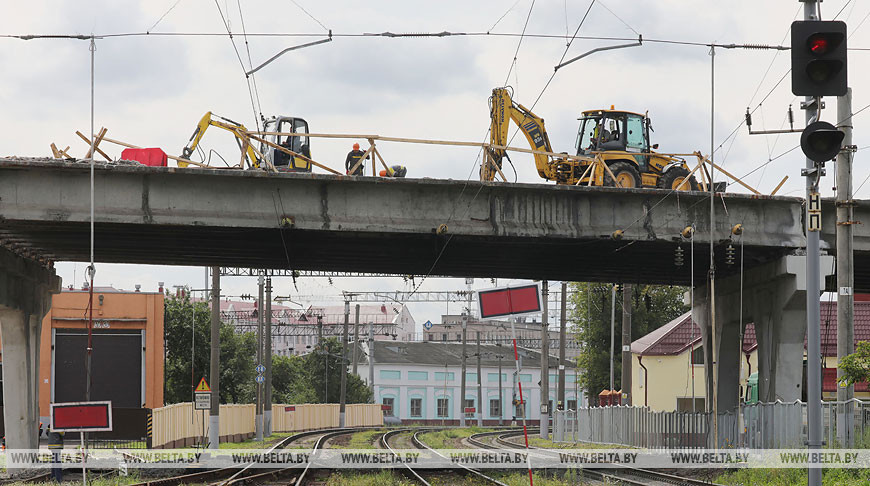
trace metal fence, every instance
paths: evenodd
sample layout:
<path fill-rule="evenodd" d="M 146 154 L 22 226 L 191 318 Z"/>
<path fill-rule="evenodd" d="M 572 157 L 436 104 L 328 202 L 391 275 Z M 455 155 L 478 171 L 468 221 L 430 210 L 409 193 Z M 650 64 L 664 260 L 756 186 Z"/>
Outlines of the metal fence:
<path fill-rule="evenodd" d="M 648 448 L 780 448 L 802 448 L 807 440 L 807 412 L 805 403 L 798 401 L 787 403 L 778 401 L 774 403 L 759 403 L 740 407 L 740 413 L 733 411 L 719 414 L 715 424 L 712 412 L 658 412 L 645 407 L 618 406 L 582 408 L 578 410 L 556 411 L 554 417 L 554 442 L 590 442 Z M 822 402 L 823 435 L 827 444 L 845 447 L 870 447 L 870 402 L 854 399 L 847 402 Z M 848 432 L 846 443 L 838 444 L 838 427 Z"/>

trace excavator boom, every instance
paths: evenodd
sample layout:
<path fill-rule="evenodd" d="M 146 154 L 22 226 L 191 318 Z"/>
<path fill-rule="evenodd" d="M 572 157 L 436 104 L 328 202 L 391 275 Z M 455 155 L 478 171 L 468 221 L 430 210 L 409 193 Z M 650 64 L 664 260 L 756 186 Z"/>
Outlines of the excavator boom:
<path fill-rule="evenodd" d="M 188 160 L 199 144 L 206 131 L 209 126 L 214 126 L 228 131 L 234 134 L 243 153 L 243 160 L 247 160 L 250 167 L 255 168 L 259 167 L 260 161 L 249 139 L 246 134 L 247 130 L 242 124 L 226 118 L 215 115 L 209 111 L 202 117 L 197 126 L 188 143 L 183 149 L 181 157 Z M 179 161 L 178 166 L 185 167 L 189 164 Z"/>

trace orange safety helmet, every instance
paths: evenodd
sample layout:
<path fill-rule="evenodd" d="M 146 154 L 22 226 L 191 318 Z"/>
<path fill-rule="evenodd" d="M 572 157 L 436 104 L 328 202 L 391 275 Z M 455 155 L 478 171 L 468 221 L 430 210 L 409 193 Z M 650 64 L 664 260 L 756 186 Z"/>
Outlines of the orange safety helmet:
<path fill-rule="evenodd" d="M 360 146 L 359 143 L 354 143 L 353 145 L 353 149 L 355 150 L 359 150 Z"/>

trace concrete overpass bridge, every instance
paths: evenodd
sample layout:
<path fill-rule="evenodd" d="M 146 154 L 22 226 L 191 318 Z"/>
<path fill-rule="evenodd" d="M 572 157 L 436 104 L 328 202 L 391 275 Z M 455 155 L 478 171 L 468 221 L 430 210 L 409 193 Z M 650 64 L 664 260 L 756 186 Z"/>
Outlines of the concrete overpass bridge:
<path fill-rule="evenodd" d="M 136 165 L 98 164 L 96 170 L 95 258 L 99 262 L 373 272 L 405 274 L 671 284 L 690 285 L 693 270 L 696 283 L 703 283 L 708 270 L 709 199 L 705 194 L 528 184 L 487 183 L 428 179 L 395 179 L 201 169 L 153 168 Z M 89 171 L 87 163 L 37 159 L 0 159 L 0 283 L 0 316 L 4 362 L 34 363 L 34 367 L 3 366 L 7 425 L 34 417 L 26 390 L 36 397 L 35 333 L 59 282 L 50 265 L 55 261 L 87 261 L 89 253 Z M 761 300 L 743 317 L 759 319 L 799 302 L 802 259 L 789 257 L 805 245 L 802 199 L 725 194 L 716 198 L 714 241 L 723 299 L 736 292 L 733 282 L 740 269 L 739 252 L 742 243 L 748 281 L 757 295 L 779 295 L 767 304 Z M 870 231 L 865 224 L 855 226 L 855 291 L 870 291 Z M 824 201 L 822 248 L 830 254 L 835 250 L 834 203 Z M 794 396 L 792 390 L 761 384 L 761 398 Z M 690 267 L 690 242 L 679 235 L 690 224 L 695 226 L 695 268 Z M 773 377 L 786 358 L 773 345 L 767 370 Z M 854 219 L 870 222 L 870 202 L 858 203 Z M 739 320 L 734 307 L 720 306 L 726 327 Z M 738 262 L 728 265 L 725 248 L 733 243 Z M 683 265 L 675 265 L 677 247 L 683 250 Z M 769 334 L 776 343 L 783 339 L 777 327 Z M 745 229 L 739 237 L 730 232 L 737 223 Z M 29 447 L 29 442 L 16 444 L 14 438 L 9 447 Z M 730 346 L 726 332 L 721 345 Z"/>

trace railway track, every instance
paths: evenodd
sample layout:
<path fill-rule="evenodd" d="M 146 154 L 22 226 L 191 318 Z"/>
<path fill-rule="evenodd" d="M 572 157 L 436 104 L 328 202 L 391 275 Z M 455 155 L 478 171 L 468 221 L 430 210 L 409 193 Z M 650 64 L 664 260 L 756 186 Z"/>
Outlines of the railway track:
<path fill-rule="evenodd" d="M 456 463 L 454 468 L 450 470 L 453 473 L 459 473 L 481 479 L 488 484 L 499 486 L 508 486 L 507 484 L 489 476 L 478 470 L 470 468 L 460 463 Z M 404 431 L 393 431 L 396 432 L 411 432 L 411 443 L 418 449 L 425 450 L 443 457 L 445 457 L 436 450 L 427 445 L 419 438 L 419 434 L 427 430 L 420 430 L 408 429 Z M 437 474 L 438 470 L 414 469 L 406 465 L 409 471 L 411 471 L 416 481 L 425 486 L 431 485 L 422 475 L 426 475 Z M 389 450 L 393 450 L 389 447 L 388 438 L 384 442 Z"/>
<path fill-rule="evenodd" d="M 310 464 L 305 467 L 303 472 L 289 480 L 285 477 L 299 471 L 300 466 L 295 466 L 277 469 L 273 469 L 263 472 L 254 472 L 253 462 L 248 465 L 207 470 L 163 478 L 156 478 L 129 486 L 173 486 L 194 483 L 203 483 L 213 486 L 229 486 L 249 482 L 294 485 L 301 484 Z M 315 430 L 303 432 L 286 437 L 268 449 L 267 453 L 282 449 L 297 441 L 320 435 L 314 445 L 314 450 L 321 448 L 323 443 L 330 438 L 360 430 L 355 428 L 347 428 L 345 429 L 323 430 Z"/>
<path fill-rule="evenodd" d="M 582 468 L 584 474 L 599 480 L 606 484 L 623 484 L 627 486 L 668 486 L 672 485 L 687 486 L 723 486 L 708 481 L 680 476 L 653 470 L 624 467 L 605 469 Z M 468 438 L 468 442 L 476 447 L 491 449 L 501 449 L 501 446 L 517 449 L 524 449 L 523 445 L 507 440 L 522 434 L 522 432 L 510 432 L 496 431 L 474 434 Z M 542 450 L 537 447 L 530 446 L 529 449 Z M 495 443 L 486 441 L 491 438 Z"/>

